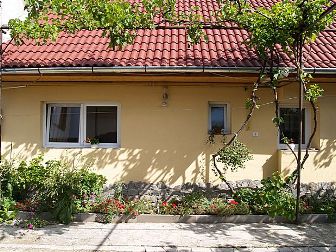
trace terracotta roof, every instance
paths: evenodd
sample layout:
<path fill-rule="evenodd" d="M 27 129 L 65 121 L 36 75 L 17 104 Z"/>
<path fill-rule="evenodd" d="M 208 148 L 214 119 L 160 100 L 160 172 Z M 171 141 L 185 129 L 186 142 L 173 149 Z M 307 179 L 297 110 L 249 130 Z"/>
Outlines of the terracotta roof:
<path fill-rule="evenodd" d="M 207 29 L 205 31 L 209 39 L 208 43 L 204 42 L 194 45 L 188 44 L 185 30 L 179 29 L 161 29 L 157 30 L 139 30 L 133 44 L 127 46 L 121 50 L 114 50 L 108 47 L 108 39 L 102 37 L 102 31 L 81 31 L 76 34 L 61 34 L 56 42 L 40 46 L 31 40 L 26 41 L 24 45 L 16 46 L 12 44 L 8 45 L 3 57 L 3 68 L 12 68 L 43 67 L 112 66 L 198 66 L 221 67 L 259 67 L 260 63 L 254 51 L 248 48 L 243 42 L 248 38 L 248 34 L 245 30 Z M 305 46 L 304 55 L 305 68 L 336 68 L 336 25 L 332 25 L 329 30 L 322 32 L 314 43 Z M 178 8 L 183 10 L 196 2 L 201 8 L 203 15 L 210 17 L 210 12 L 217 8 L 216 0 L 179 0 Z M 281 66 L 291 66 L 290 60 L 284 53 L 280 53 Z M 275 1 L 269 0 L 252 1 L 254 5 L 268 6 Z"/>

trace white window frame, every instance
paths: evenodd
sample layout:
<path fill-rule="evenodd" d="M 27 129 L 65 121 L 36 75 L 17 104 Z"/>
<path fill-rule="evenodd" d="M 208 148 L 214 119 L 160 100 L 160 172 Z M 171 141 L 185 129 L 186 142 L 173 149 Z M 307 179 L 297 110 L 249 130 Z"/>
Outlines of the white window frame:
<path fill-rule="evenodd" d="M 224 107 L 224 134 L 230 134 L 230 106 L 228 103 L 222 102 L 209 102 L 208 105 L 208 130 L 209 132 L 212 128 L 211 119 L 211 108 L 216 107 Z"/>
<path fill-rule="evenodd" d="M 311 130 L 311 115 L 310 110 L 307 106 L 303 106 L 303 109 L 305 109 L 305 122 L 304 120 L 305 126 L 305 144 L 302 144 L 302 148 L 306 149 L 308 141 L 310 136 Z M 288 149 L 288 146 L 285 144 L 281 144 L 280 141 L 280 132 L 278 129 L 277 137 L 277 141 L 278 149 L 284 150 Z M 280 104 L 279 109 L 279 114 L 281 108 L 299 108 L 299 106 L 298 105 L 288 104 Z M 297 149 L 298 143 L 295 143 L 295 149 Z"/>
<path fill-rule="evenodd" d="M 120 148 L 120 104 L 116 103 L 101 103 L 97 102 L 93 103 L 70 103 L 58 102 L 45 102 L 43 108 L 44 106 L 43 113 L 43 139 L 44 147 L 51 148 L 89 148 L 92 146 L 88 143 L 86 143 L 87 136 L 86 135 L 86 112 L 88 106 L 110 106 L 117 107 L 117 143 L 99 143 L 98 146 L 100 148 Z M 79 143 L 61 142 L 49 142 L 50 119 L 51 113 L 50 115 L 51 106 L 68 107 L 80 107 L 79 133 Z"/>

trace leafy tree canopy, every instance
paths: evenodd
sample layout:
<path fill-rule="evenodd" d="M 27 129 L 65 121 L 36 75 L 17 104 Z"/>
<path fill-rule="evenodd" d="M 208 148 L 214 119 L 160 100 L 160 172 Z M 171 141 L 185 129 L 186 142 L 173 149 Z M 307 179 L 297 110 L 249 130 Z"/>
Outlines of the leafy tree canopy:
<path fill-rule="evenodd" d="M 255 8 L 247 1 L 238 0 L 234 1 L 224 0 L 218 0 L 219 9 L 211 14 L 217 21 L 211 22 L 200 15 L 196 5 L 187 12 L 177 12 L 176 0 L 142 0 L 138 1 L 116 0 L 25 0 L 25 7 L 29 16 L 24 20 L 14 19 L 10 20 L 11 35 L 18 44 L 28 37 L 44 43 L 51 37 L 54 41 L 61 31 L 72 33 L 82 30 L 93 30 L 100 29 L 104 31 L 104 36 L 110 37 L 110 46 L 121 46 L 132 42 L 138 29 L 148 28 L 152 29 L 164 24 L 177 25 L 183 26 L 187 29 L 190 40 L 196 43 L 204 35 L 202 29 L 204 25 L 208 27 L 222 25 L 227 25 L 226 21 L 231 21 L 240 27 L 249 31 L 251 36 L 249 42 L 251 46 L 256 48 L 259 54 L 263 56 L 267 48 L 272 48 L 275 44 L 279 44 L 285 48 L 292 47 L 296 37 L 302 31 L 304 35 L 304 39 L 311 40 L 332 21 L 332 12 L 321 19 L 321 14 L 333 3 L 328 0 L 284 0 L 274 4 L 271 8 L 263 7 Z"/>
<path fill-rule="evenodd" d="M 324 12 L 334 4 L 328 0 L 286 0 L 280 1 L 269 8 L 265 7 L 257 8 L 253 8 L 247 1 L 237 1 L 225 1 L 224 0 L 218 20 L 225 21 L 229 20 L 248 30 L 250 34 L 250 38 L 249 42 L 250 46 L 256 48 L 258 53 L 263 57 L 271 49 L 277 44 L 287 51 L 289 49 L 294 50 L 298 37 L 302 35 L 305 42 L 314 40 L 319 33 L 324 30 L 326 26 L 330 25 L 333 19 L 332 11 L 324 16 Z"/>

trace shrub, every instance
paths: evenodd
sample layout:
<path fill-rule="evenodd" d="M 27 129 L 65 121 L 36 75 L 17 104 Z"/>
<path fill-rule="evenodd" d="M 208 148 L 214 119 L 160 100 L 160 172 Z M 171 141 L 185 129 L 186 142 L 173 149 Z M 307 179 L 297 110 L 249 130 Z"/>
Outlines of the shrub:
<path fill-rule="evenodd" d="M 15 200 L 22 201 L 29 199 L 31 200 L 35 200 L 44 194 L 43 188 L 48 172 L 48 166 L 46 166 L 42 163 L 43 159 L 42 155 L 33 159 L 28 163 L 24 161 L 19 164 L 18 167 L 14 167 L 12 173 L 11 183 L 13 188 L 13 195 L 12 195 Z"/>
<path fill-rule="evenodd" d="M 201 192 L 193 192 L 185 195 L 182 200 L 183 204 L 181 206 L 181 210 L 182 210 L 181 214 L 204 214 L 208 211 L 210 203 L 210 202 L 206 196 Z"/>
<path fill-rule="evenodd" d="M 13 180 L 12 182 L 13 178 L 14 167 L 12 163 L 6 161 L 2 161 L 0 164 L 0 198 L 6 197 L 8 198 L 12 198 L 13 190 L 13 185 L 12 187 Z"/>
<path fill-rule="evenodd" d="M 36 211 L 43 210 L 52 211 L 56 219 L 64 223 L 69 223 L 73 214 L 76 209 L 84 200 L 84 195 L 98 194 L 102 191 L 106 178 L 93 172 L 87 167 L 77 168 L 67 163 L 58 160 L 44 162 L 42 156 L 38 156 L 29 162 L 21 162 L 17 167 L 5 161 L 1 166 L 1 188 L 4 193 L 10 195 L 14 200 L 18 201 L 17 209 Z M 4 169 L 9 167 L 8 171 L 5 172 Z"/>
<path fill-rule="evenodd" d="M 314 194 L 306 197 L 302 198 L 301 205 L 301 211 L 307 213 L 316 213 L 327 214 L 331 216 L 335 216 L 336 214 L 336 196 L 333 191 L 327 191 L 329 190 L 324 191 L 320 190 Z"/>
<path fill-rule="evenodd" d="M 260 201 L 266 210 L 269 215 L 273 217 L 278 216 L 282 216 L 287 218 L 292 221 L 295 217 L 295 198 L 291 192 L 290 189 L 284 179 L 278 173 L 274 173 L 271 178 L 263 179 L 261 182 L 263 187 L 258 190 L 258 194 L 260 198 L 259 202 Z"/>
<path fill-rule="evenodd" d="M 288 186 L 285 180 L 278 173 L 274 173 L 271 178 L 264 179 L 261 181 L 262 187 L 255 190 L 249 189 L 247 188 L 238 190 L 234 196 L 238 200 L 236 201 L 247 203 L 253 213 L 260 214 L 266 213 L 273 217 L 277 216 L 281 216 L 285 217 L 290 220 L 293 220 L 295 217 L 295 199 Z"/>
<path fill-rule="evenodd" d="M 15 202 L 10 198 L 5 197 L 0 200 L 0 223 L 5 221 L 12 220 L 14 219 L 16 215 Z"/>
<path fill-rule="evenodd" d="M 72 214 L 76 211 L 75 202 L 77 200 L 84 201 L 84 195 L 98 194 L 102 191 L 104 183 L 106 182 L 106 178 L 101 175 L 91 172 L 87 167 L 77 169 L 59 161 L 50 161 L 45 164 L 49 169 L 48 175 L 44 181 L 43 188 L 45 203 L 50 204 L 53 208 L 56 219 L 64 223 L 70 223 Z"/>
<path fill-rule="evenodd" d="M 267 209 L 265 208 L 263 200 L 261 194 L 260 190 L 256 190 L 249 188 L 241 188 L 234 194 L 234 198 L 239 202 L 241 203 L 245 203 L 253 214 L 267 214 Z"/>

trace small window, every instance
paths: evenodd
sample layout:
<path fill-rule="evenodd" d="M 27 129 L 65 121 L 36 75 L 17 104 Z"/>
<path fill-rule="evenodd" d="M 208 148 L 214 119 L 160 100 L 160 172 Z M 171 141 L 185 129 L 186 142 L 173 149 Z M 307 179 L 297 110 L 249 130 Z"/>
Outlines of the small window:
<path fill-rule="evenodd" d="M 98 140 L 100 147 L 118 147 L 119 145 L 118 119 L 119 109 L 118 105 L 99 105 L 77 104 L 46 104 L 46 118 L 45 141 L 47 147 L 88 147 L 91 145 L 86 141 L 88 138 Z"/>
<path fill-rule="evenodd" d="M 299 144 L 299 108 L 293 107 L 281 107 L 279 110 L 280 116 L 283 120 L 283 123 L 281 123 L 280 128 L 279 140 L 280 148 L 286 148 L 286 145 L 284 141 L 284 136 L 295 144 Z M 302 116 L 303 123 L 302 142 L 304 148 L 306 144 L 309 131 L 308 133 L 309 125 L 308 110 L 304 108 Z"/>
<path fill-rule="evenodd" d="M 215 134 L 224 134 L 229 132 L 228 125 L 228 118 L 227 105 L 225 104 L 209 104 L 209 131 L 210 131 Z"/>

